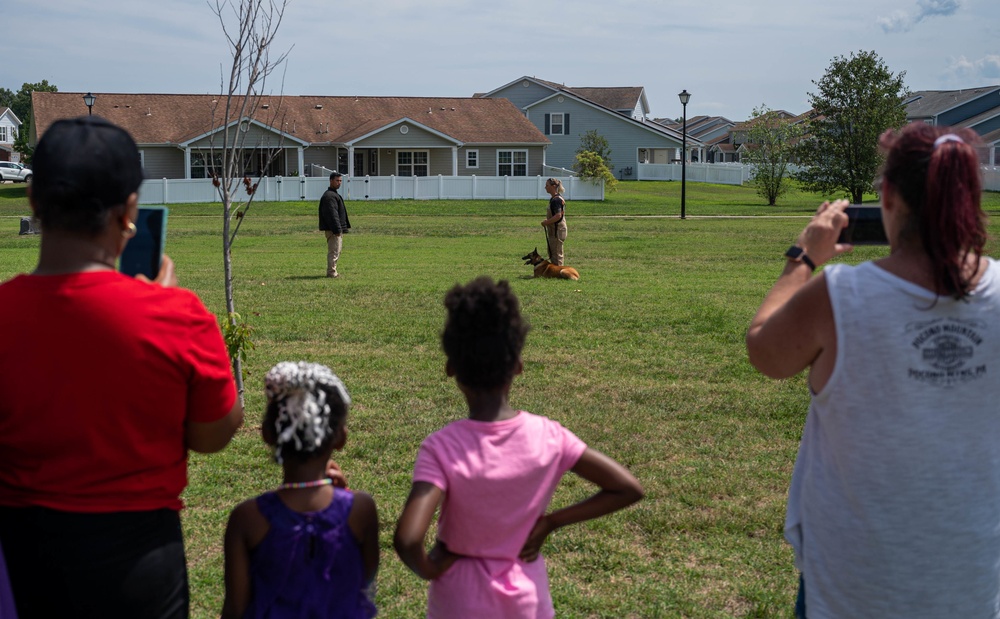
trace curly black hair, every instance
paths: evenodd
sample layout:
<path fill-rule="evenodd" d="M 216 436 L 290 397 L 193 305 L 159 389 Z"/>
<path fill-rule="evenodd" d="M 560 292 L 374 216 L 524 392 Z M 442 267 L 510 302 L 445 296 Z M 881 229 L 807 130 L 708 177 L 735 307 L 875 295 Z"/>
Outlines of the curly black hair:
<path fill-rule="evenodd" d="M 494 388 L 509 384 L 513 380 L 528 331 L 530 327 L 520 313 L 519 302 L 506 279 L 495 283 L 490 277 L 482 276 L 463 286 L 457 285 L 446 294 L 444 304 L 448 313 L 442 335 L 442 347 L 459 383 L 474 388 Z"/>

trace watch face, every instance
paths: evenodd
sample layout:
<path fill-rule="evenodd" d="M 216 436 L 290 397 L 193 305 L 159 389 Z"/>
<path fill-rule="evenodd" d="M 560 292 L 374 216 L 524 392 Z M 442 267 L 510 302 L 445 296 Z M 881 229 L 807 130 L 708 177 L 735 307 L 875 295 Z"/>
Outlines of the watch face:
<path fill-rule="evenodd" d="M 792 246 L 785 252 L 785 256 L 792 259 L 798 259 L 803 253 L 803 248 L 796 246 Z"/>

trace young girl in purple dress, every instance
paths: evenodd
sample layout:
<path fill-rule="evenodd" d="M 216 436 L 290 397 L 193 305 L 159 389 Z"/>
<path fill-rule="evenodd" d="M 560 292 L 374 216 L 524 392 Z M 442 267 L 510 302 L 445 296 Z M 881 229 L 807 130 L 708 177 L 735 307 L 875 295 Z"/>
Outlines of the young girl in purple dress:
<path fill-rule="evenodd" d="M 306 617 L 367 619 L 377 614 L 370 594 L 379 562 L 378 523 L 375 503 L 369 493 L 348 491 L 345 478 L 330 457 L 334 449 L 342 449 L 347 439 L 345 421 L 350 399 L 343 382 L 324 365 L 302 362 L 282 362 L 273 367 L 266 376 L 267 407 L 262 427 L 263 440 L 274 449 L 274 458 L 283 467 L 284 479 L 277 489 L 240 504 L 231 513 L 225 536 L 225 600 L 222 615 L 224 619 Z"/>

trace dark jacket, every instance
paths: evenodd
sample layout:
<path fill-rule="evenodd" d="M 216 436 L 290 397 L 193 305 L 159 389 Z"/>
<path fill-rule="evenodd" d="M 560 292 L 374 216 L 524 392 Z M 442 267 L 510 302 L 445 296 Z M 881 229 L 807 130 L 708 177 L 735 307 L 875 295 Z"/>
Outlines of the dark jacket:
<path fill-rule="evenodd" d="M 347 232 L 351 227 L 343 198 L 340 195 L 335 189 L 329 188 L 324 193 L 319 204 L 319 230 L 329 230 L 337 234 L 341 234 Z"/>

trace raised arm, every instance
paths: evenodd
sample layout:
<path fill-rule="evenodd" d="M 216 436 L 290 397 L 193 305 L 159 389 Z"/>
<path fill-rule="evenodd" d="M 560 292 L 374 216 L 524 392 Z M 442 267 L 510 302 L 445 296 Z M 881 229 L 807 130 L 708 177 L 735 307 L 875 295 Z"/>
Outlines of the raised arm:
<path fill-rule="evenodd" d="M 531 562 L 537 559 L 541 548 L 545 540 L 553 531 L 567 525 L 597 518 L 628 506 L 643 498 L 644 492 L 640 483 L 626 468 L 611 458 L 591 448 L 587 448 L 571 471 L 600 487 L 600 491 L 585 500 L 542 516 L 538 520 L 530 533 L 519 555 L 520 559 Z"/>
<path fill-rule="evenodd" d="M 752 320 L 746 338 L 749 360 L 759 371 L 772 378 L 788 378 L 815 364 L 824 351 L 835 352 L 835 333 L 832 310 L 824 275 L 812 277 L 812 270 L 806 262 L 789 260 Z M 843 210 L 848 204 L 846 200 L 839 200 L 833 203 L 824 202 L 798 239 L 797 245 L 802 248 L 816 265 L 821 265 L 833 257 L 850 250 L 851 246 L 836 243 L 837 237 L 848 220 Z M 810 382 L 815 390 L 819 390 L 832 370 L 832 355 L 825 358 L 821 368 L 814 367 Z"/>

